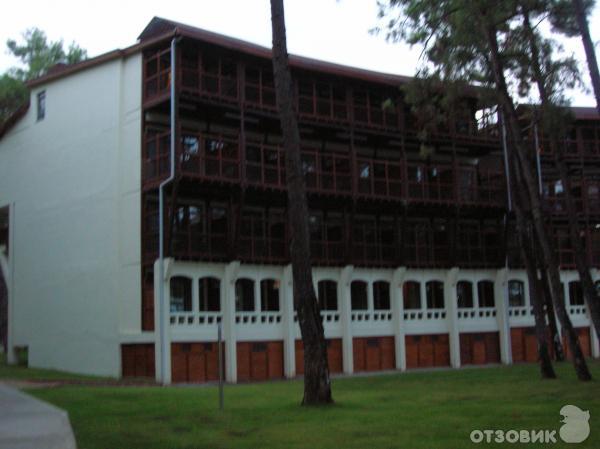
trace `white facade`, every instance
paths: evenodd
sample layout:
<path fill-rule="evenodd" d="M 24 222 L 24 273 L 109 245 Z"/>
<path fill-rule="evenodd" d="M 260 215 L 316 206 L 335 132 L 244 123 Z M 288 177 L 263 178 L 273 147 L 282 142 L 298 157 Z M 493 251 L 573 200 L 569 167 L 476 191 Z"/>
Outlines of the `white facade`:
<path fill-rule="evenodd" d="M 120 342 L 131 334 L 140 334 L 140 231 L 141 55 L 136 54 L 125 58 L 113 60 L 32 88 L 31 105 L 25 116 L 0 139 L 0 207 L 10 206 L 9 315 L 10 347 L 28 346 L 30 366 L 112 376 L 120 376 Z M 46 99 L 45 118 L 37 120 L 37 94 L 44 91 Z"/>

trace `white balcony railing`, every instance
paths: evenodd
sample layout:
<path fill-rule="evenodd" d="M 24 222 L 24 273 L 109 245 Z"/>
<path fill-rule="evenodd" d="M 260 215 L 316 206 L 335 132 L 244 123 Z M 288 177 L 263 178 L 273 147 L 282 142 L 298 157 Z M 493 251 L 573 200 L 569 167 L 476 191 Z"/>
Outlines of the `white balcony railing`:
<path fill-rule="evenodd" d="M 222 320 L 222 316 L 221 312 L 170 312 L 170 324 L 174 326 L 192 326 L 196 325 L 200 326 L 215 325 Z"/>
<path fill-rule="evenodd" d="M 251 325 L 255 324 L 266 325 L 276 325 L 282 323 L 282 313 L 278 311 L 272 312 L 237 312 L 235 318 L 236 324 L 241 325 Z"/>

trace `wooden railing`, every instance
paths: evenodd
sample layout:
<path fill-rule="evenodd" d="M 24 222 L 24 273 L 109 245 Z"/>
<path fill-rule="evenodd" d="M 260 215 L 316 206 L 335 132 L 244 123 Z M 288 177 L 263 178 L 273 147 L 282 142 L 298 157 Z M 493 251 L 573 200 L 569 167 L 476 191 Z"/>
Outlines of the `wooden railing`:
<path fill-rule="evenodd" d="M 325 122 L 334 122 L 345 125 L 352 123 L 358 127 L 391 130 L 404 130 L 414 136 L 419 129 L 408 115 L 408 108 L 402 113 L 403 103 L 394 89 L 376 84 L 349 86 L 318 74 L 311 75 L 294 73 L 294 106 L 301 120 Z M 214 53 L 187 52 L 183 57 L 179 57 L 177 70 L 177 92 L 252 109 L 262 109 L 271 113 L 277 110 L 272 71 L 264 65 L 256 66 Z M 147 103 L 157 99 L 164 100 L 169 96 L 171 83 L 170 69 L 170 48 L 144 57 L 143 102 Z M 458 139 L 465 142 L 486 143 L 499 141 L 496 126 L 481 128 L 470 124 L 469 126 L 448 126 L 433 133 L 441 139 Z"/>
<path fill-rule="evenodd" d="M 449 163 L 430 164 L 411 162 L 405 166 L 400 160 L 369 159 L 364 157 L 352 158 L 349 153 L 322 152 L 306 147 L 300 154 L 308 193 L 338 195 L 429 203 L 503 207 L 505 203 L 505 182 L 501 171 L 479 170 L 474 167 L 456 167 Z M 187 177 L 209 181 L 229 183 L 242 183 L 259 188 L 273 188 L 282 190 L 286 189 L 285 153 L 282 147 L 249 141 L 243 146 L 237 136 L 202 133 L 186 133 L 181 139 L 177 154 L 176 165 L 178 172 Z M 145 185 L 153 185 L 167 176 L 169 168 L 169 133 L 148 133 L 144 145 L 143 170 L 143 181 Z"/>
<path fill-rule="evenodd" d="M 571 194 L 577 214 L 596 215 L 600 214 L 600 181 L 594 180 L 580 179 L 571 182 Z M 544 209 L 547 213 L 558 215 L 568 214 L 566 200 L 563 193 L 552 192 L 550 188 L 543 195 L 543 200 L 542 204 Z"/>

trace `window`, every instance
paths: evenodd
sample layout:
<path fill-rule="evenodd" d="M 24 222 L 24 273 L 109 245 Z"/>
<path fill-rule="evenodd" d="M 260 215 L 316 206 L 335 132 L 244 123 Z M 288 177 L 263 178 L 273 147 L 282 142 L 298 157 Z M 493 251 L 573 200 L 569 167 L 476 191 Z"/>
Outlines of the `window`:
<path fill-rule="evenodd" d="M 254 281 L 250 279 L 238 279 L 235 286 L 236 302 L 236 311 L 241 312 L 251 312 L 255 310 L 254 291 Z"/>
<path fill-rule="evenodd" d="M 318 299 L 321 310 L 338 310 L 337 293 L 337 283 L 333 281 L 328 280 L 318 281 Z"/>
<path fill-rule="evenodd" d="M 368 308 L 367 283 L 363 281 L 353 281 L 351 284 L 351 310 L 367 310 Z"/>
<path fill-rule="evenodd" d="M 444 292 L 443 283 L 439 281 L 430 281 L 426 283 L 426 287 L 427 309 L 444 309 Z"/>
<path fill-rule="evenodd" d="M 192 295 L 191 291 L 192 283 L 191 279 L 185 277 L 177 276 L 170 279 L 170 312 L 192 312 Z"/>
<path fill-rule="evenodd" d="M 570 305 L 575 306 L 579 306 L 584 305 L 584 300 L 582 287 L 580 281 L 573 281 L 568 283 L 569 291 L 569 300 Z"/>
<path fill-rule="evenodd" d="M 521 307 L 525 306 L 525 297 L 524 284 L 522 281 L 514 280 L 510 280 L 508 283 L 509 307 Z"/>
<path fill-rule="evenodd" d="M 46 91 L 42 91 L 37 94 L 37 121 L 41 121 L 45 118 L 46 104 Z"/>
<path fill-rule="evenodd" d="M 458 308 L 473 308 L 473 298 L 472 283 L 467 281 L 461 281 L 457 283 L 457 298 Z"/>
<path fill-rule="evenodd" d="M 199 279 L 199 308 L 201 312 L 218 312 L 221 310 L 220 305 L 220 280 L 212 277 L 207 277 Z"/>
<path fill-rule="evenodd" d="M 383 281 L 378 281 L 373 284 L 373 290 L 374 310 L 390 310 L 390 283 Z"/>
<path fill-rule="evenodd" d="M 266 279 L 261 281 L 260 285 L 261 289 L 261 311 L 280 311 L 279 296 L 279 290 L 280 284 L 278 280 Z"/>
<path fill-rule="evenodd" d="M 420 283 L 413 281 L 409 281 L 404 283 L 403 289 L 404 309 L 421 309 L 421 300 Z"/>
<path fill-rule="evenodd" d="M 479 281 L 477 285 L 478 291 L 478 301 L 479 307 L 495 307 L 494 292 L 494 285 L 492 281 Z"/>

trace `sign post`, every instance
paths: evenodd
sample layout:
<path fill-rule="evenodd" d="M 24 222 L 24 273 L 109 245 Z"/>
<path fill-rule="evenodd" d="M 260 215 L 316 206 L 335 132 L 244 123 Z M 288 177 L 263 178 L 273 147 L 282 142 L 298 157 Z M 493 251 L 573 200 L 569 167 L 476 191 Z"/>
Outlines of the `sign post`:
<path fill-rule="evenodd" d="M 218 325 L 218 362 L 219 384 L 219 409 L 223 410 L 224 406 L 223 375 L 223 365 L 222 342 L 222 324 L 219 320 Z"/>

